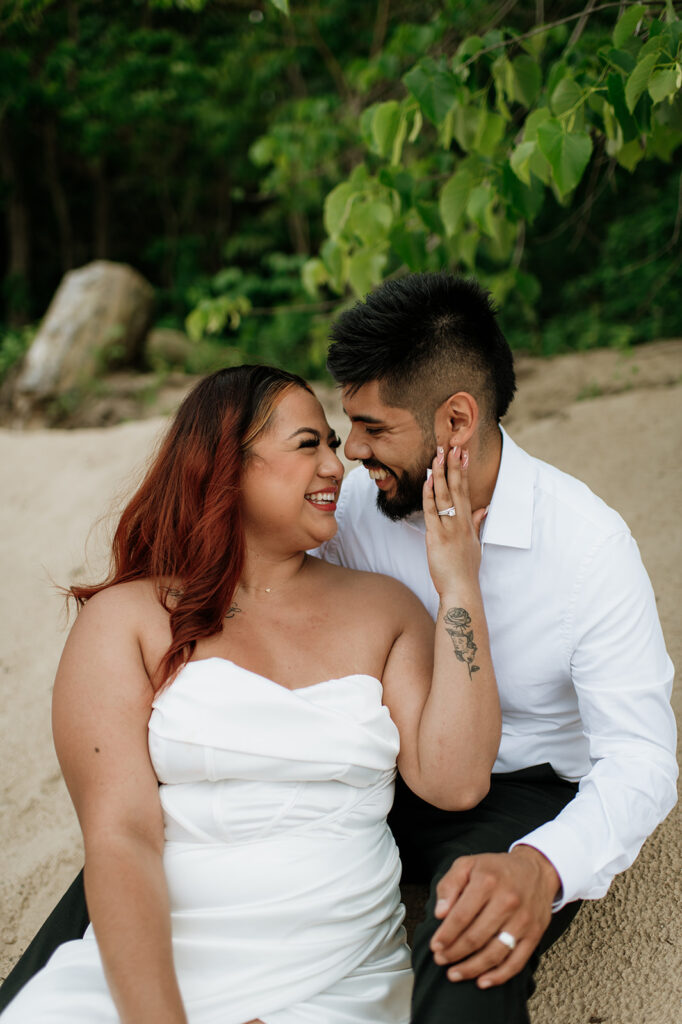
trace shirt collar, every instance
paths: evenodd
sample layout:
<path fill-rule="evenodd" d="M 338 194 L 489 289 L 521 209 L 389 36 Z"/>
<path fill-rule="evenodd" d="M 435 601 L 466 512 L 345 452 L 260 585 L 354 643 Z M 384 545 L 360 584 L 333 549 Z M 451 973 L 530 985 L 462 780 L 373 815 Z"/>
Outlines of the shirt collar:
<path fill-rule="evenodd" d="M 493 495 L 482 533 L 482 543 L 527 549 L 531 547 L 534 497 L 535 471 L 531 457 L 518 446 L 500 426 L 502 437 L 502 451 L 499 471 Z"/>

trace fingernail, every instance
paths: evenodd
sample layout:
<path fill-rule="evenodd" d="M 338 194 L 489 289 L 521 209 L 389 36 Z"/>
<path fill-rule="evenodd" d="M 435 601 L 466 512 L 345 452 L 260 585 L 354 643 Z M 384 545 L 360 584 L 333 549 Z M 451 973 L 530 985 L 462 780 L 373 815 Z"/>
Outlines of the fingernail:
<path fill-rule="evenodd" d="M 439 465 L 444 463 L 444 448 L 439 446 L 437 448 L 437 457 L 438 455 L 437 461 Z"/>
<path fill-rule="evenodd" d="M 455 445 L 454 445 L 451 450 L 452 454 L 455 455 L 456 455 L 459 449 L 459 446 Z"/>
<path fill-rule="evenodd" d="M 436 904 L 435 909 L 435 914 L 437 915 L 446 913 L 448 908 L 448 902 L 444 899 L 439 899 Z"/>
<path fill-rule="evenodd" d="M 440 952 L 434 953 L 434 961 L 437 965 L 441 966 L 447 963 L 447 958 Z"/>
<path fill-rule="evenodd" d="M 468 451 L 464 451 L 462 457 L 462 465 L 465 469 L 468 467 L 469 459 Z"/>
<path fill-rule="evenodd" d="M 487 989 L 491 987 L 491 982 L 488 980 L 482 980 L 478 982 L 478 987 L 481 989 Z"/>
<path fill-rule="evenodd" d="M 460 973 L 456 971 L 451 971 L 447 973 L 450 981 L 457 982 L 463 979 Z"/>

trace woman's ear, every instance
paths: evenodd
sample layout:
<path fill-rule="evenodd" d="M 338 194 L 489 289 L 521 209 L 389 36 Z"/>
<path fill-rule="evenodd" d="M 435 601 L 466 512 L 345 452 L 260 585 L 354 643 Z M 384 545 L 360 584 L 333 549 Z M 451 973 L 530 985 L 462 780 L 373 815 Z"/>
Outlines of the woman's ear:
<path fill-rule="evenodd" d="M 434 430 L 438 445 L 448 449 L 457 445 L 463 447 L 467 446 L 479 423 L 479 409 L 477 401 L 470 393 L 461 391 L 450 396 L 437 408 L 434 419 Z"/>

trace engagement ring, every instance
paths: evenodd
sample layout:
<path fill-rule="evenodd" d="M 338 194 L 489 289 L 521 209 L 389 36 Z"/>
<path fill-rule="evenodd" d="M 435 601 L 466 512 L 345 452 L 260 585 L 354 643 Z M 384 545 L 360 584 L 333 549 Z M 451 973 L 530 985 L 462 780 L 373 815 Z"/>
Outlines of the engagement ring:
<path fill-rule="evenodd" d="M 440 516 L 445 516 L 452 517 L 456 515 L 456 510 L 454 506 L 452 506 L 442 511 L 439 511 L 438 514 Z"/>

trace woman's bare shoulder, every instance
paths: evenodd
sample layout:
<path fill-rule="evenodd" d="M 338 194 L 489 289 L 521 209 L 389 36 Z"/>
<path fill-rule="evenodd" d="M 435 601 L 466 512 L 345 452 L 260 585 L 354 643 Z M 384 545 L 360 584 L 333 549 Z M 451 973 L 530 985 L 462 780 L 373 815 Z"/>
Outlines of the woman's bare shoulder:
<path fill-rule="evenodd" d="M 377 607 L 385 607 L 394 615 L 398 612 L 428 614 L 422 603 L 406 585 L 392 577 L 374 572 L 347 568 L 319 560 L 320 570 L 329 584 L 344 589 L 347 597 L 352 597 L 352 601 Z"/>

